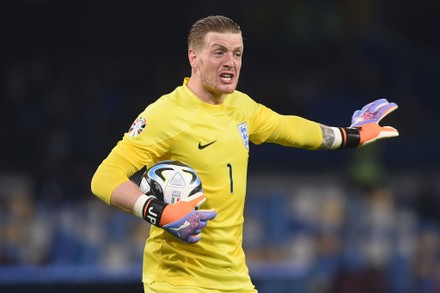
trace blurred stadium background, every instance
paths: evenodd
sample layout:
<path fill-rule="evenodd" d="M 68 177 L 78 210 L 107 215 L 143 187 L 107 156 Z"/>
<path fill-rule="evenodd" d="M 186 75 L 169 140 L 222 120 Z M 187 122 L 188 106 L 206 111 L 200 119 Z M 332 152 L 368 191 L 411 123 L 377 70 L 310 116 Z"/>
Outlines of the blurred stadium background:
<path fill-rule="evenodd" d="M 0 166 L 0 292 L 78 292 L 142 292 L 140 281 L 143 243 L 147 236 L 147 224 L 131 216 L 110 208 L 91 195 L 89 183 L 94 170 L 144 107 L 162 94 L 173 90 L 189 72 L 186 56 L 186 31 L 196 19 L 212 14 L 224 14 L 236 20 L 242 27 L 245 39 L 244 63 L 239 88 L 260 102 L 284 114 L 296 114 L 330 125 L 348 125 L 353 111 L 375 98 L 387 97 L 401 107 L 384 121 L 399 128 L 401 137 L 353 151 L 317 152 L 287 149 L 273 145 L 251 146 L 250 172 L 244 243 L 253 280 L 261 292 L 440 292 L 440 248 L 439 119 L 440 41 L 437 20 L 440 6 L 437 1 L 314 0 L 310 1 L 180 1 L 176 3 L 153 1 L 83 1 L 17 0 L 2 3 L 1 88 L 0 126 L 2 135 Z"/>

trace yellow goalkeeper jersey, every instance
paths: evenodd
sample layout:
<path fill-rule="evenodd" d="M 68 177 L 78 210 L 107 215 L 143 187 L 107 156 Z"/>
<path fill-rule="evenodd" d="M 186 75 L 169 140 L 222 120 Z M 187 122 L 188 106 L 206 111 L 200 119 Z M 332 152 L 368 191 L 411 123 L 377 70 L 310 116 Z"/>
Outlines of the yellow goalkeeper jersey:
<path fill-rule="evenodd" d="M 245 199 L 250 142 L 257 144 L 271 142 L 287 146 L 315 149 L 321 145 L 322 136 L 319 124 L 296 116 L 281 115 L 258 103 L 245 94 L 237 91 L 227 95 L 223 103 L 219 105 L 207 104 L 194 95 L 185 84 L 190 80 L 186 78 L 183 85 L 149 105 L 136 119 L 130 129 L 99 167 L 95 175 L 97 195 L 109 203 L 111 194 L 115 187 L 126 180 L 144 166 L 149 167 L 159 161 L 171 159 L 185 162 L 194 168 L 201 177 L 204 192 L 207 199 L 200 209 L 216 209 L 217 215 L 202 232 L 202 241 L 192 245 L 183 242 L 159 228 L 152 226 L 144 251 L 143 276 L 143 283 L 160 282 L 237 292 L 254 288 L 249 276 L 242 247 L 243 217 Z"/>

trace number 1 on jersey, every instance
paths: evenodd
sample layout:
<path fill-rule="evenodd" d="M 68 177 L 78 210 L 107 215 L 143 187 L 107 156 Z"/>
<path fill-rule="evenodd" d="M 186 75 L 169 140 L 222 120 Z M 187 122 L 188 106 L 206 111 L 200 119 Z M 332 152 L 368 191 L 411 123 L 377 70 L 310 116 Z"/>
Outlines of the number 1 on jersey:
<path fill-rule="evenodd" d="M 233 179 L 232 166 L 229 162 L 227 165 L 227 167 L 229 170 L 230 187 L 230 192 L 231 194 L 234 193 Z"/>

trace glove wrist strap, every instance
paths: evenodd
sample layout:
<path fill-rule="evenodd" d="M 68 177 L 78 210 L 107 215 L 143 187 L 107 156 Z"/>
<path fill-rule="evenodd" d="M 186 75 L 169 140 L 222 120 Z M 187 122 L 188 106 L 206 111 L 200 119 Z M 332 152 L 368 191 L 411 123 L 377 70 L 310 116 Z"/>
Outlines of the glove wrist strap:
<path fill-rule="evenodd" d="M 144 212 L 143 218 L 148 222 L 153 225 L 160 227 L 159 225 L 162 214 L 164 210 L 168 204 L 165 203 L 158 200 L 154 198 L 151 198 L 147 203 Z"/>
<path fill-rule="evenodd" d="M 341 146 L 341 148 L 355 148 L 359 146 L 360 142 L 360 132 L 358 128 L 354 128 L 342 127 L 344 128 L 340 128 L 343 140 Z"/>
<path fill-rule="evenodd" d="M 163 211 L 167 205 L 167 204 L 157 200 L 154 196 L 142 194 L 136 201 L 133 210 L 134 215 L 139 217 L 156 226 L 159 226 L 159 222 L 161 218 Z"/>

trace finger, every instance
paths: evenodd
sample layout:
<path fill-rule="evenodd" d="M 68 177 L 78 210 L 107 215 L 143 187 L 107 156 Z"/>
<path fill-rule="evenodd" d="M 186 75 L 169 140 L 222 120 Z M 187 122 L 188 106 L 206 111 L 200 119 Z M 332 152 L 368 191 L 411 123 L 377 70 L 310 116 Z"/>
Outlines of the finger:
<path fill-rule="evenodd" d="M 198 210 L 197 212 L 199 215 L 201 221 L 207 221 L 215 218 L 217 214 L 216 210 L 212 209 L 213 210 Z"/>
<path fill-rule="evenodd" d="M 207 221 L 203 221 L 201 220 L 198 226 L 198 230 L 199 228 L 200 230 L 206 227 L 208 223 Z M 199 233 L 194 233 L 197 234 Z"/>
<path fill-rule="evenodd" d="M 355 117 L 359 116 L 362 112 L 361 110 L 356 110 L 353 114 L 352 116 Z"/>
<path fill-rule="evenodd" d="M 382 98 L 380 99 L 379 99 L 369 103 L 363 107 L 360 111 L 363 112 L 369 112 L 376 111 L 379 107 L 384 105 L 388 103 L 388 102 L 386 99 Z"/>
<path fill-rule="evenodd" d="M 362 146 L 363 145 L 385 138 L 389 138 L 399 136 L 399 135 L 398 131 L 395 128 L 388 126 L 385 127 L 380 127 L 380 129 L 377 135 L 367 138 L 366 140 L 362 142 Z"/>
<path fill-rule="evenodd" d="M 197 234 L 199 235 L 192 235 L 188 237 L 185 241 L 186 242 L 190 244 L 193 244 L 199 242 L 201 239 L 201 234 Z"/>
<path fill-rule="evenodd" d="M 398 105 L 394 103 L 389 103 L 389 105 L 385 106 L 387 107 L 382 110 L 383 111 L 380 115 L 379 120 L 378 118 L 378 122 L 380 121 L 389 114 L 398 108 Z"/>
<path fill-rule="evenodd" d="M 385 99 L 383 98 L 378 100 L 377 100 L 371 104 L 372 108 L 371 106 L 372 111 L 377 111 L 381 108 L 385 106 L 390 103 Z"/>
<path fill-rule="evenodd" d="M 394 103 L 387 103 L 389 104 L 384 104 L 378 105 L 382 108 L 381 110 L 378 106 L 373 110 L 359 111 L 359 110 L 355 112 L 352 118 L 352 122 L 351 127 L 358 127 L 368 123 L 374 122 L 378 123 L 386 116 L 390 113 L 398 108 L 398 105 Z"/>
<path fill-rule="evenodd" d="M 398 130 L 393 127 L 389 126 L 383 126 L 385 127 L 381 127 L 381 131 L 379 135 L 380 138 L 391 137 L 395 137 L 399 136 L 399 134 Z"/>
<path fill-rule="evenodd" d="M 191 205 L 194 208 L 198 207 L 206 201 L 206 198 L 204 194 L 200 192 L 198 192 L 196 193 L 189 198 L 192 199 L 188 201 Z"/>

